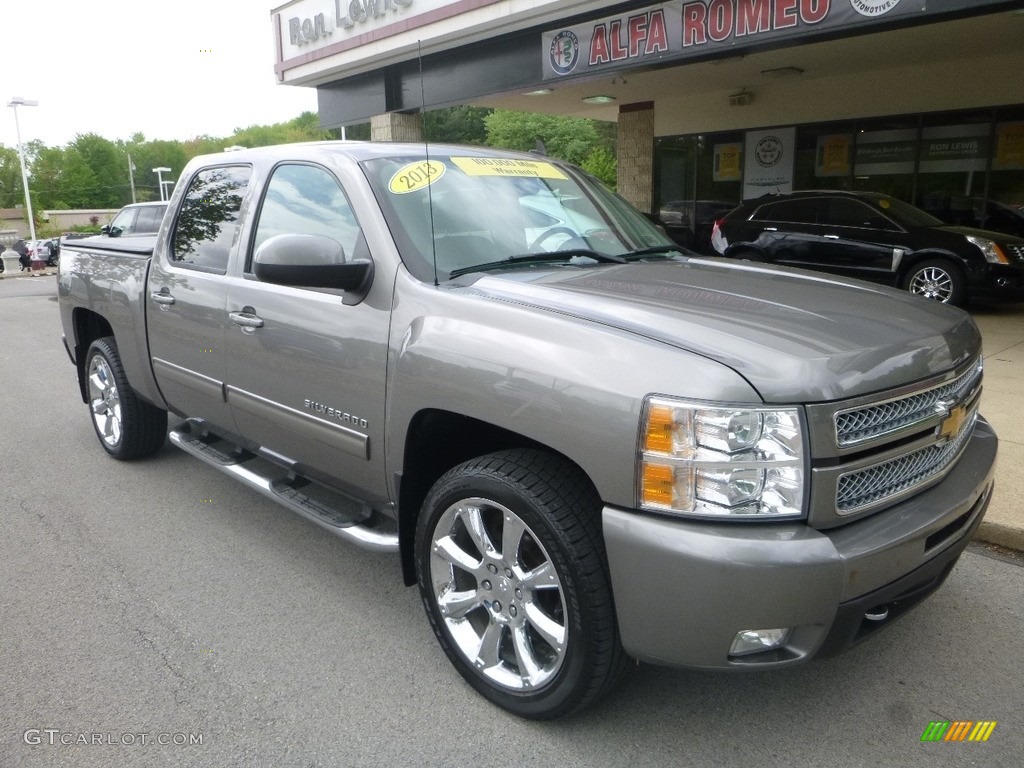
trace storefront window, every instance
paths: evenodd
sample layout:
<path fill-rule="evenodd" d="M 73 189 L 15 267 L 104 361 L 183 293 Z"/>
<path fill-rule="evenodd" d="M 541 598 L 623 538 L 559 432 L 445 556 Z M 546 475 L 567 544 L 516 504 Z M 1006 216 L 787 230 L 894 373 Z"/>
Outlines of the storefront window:
<path fill-rule="evenodd" d="M 853 190 L 878 192 L 909 201 L 913 199 L 915 162 L 917 151 L 917 118 L 889 118 L 860 122 L 855 137 Z"/>
<path fill-rule="evenodd" d="M 837 190 L 850 190 L 852 181 L 853 132 L 851 123 L 831 124 L 799 127 L 797 131 L 794 177 L 794 190 L 826 189 Z"/>
<path fill-rule="evenodd" d="M 968 226 L 981 226 L 984 218 L 985 175 L 990 152 L 991 110 L 984 112 L 928 115 L 924 116 L 920 144 L 916 204 L 947 223 Z"/>

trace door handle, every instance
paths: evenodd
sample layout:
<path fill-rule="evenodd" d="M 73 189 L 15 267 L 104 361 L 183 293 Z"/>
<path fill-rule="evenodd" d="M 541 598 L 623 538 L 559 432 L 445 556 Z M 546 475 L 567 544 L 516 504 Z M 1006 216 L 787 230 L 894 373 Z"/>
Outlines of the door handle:
<path fill-rule="evenodd" d="M 256 315 L 250 311 L 245 311 L 252 309 L 248 307 L 239 312 L 231 312 L 229 315 L 230 320 L 235 324 L 240 326 L 244 329 L 253 329 L 263 327 L 264 323 L 263 319 Z"/>
<path fill-rule="evenodd" d="M 827 234 L 823 236 L 826 239 L 831 239 L 836 240 L 840 239 L 840 236 L 832 234 Z"/>
<path fill-rule="evenodd" d="M 775 227 L 766 227 L 765 226 L 764 231 L 770 231 L 774 232 L 779 230 Z"/>
<path fill-rule="evenodd" d="M 165 291 L 151 293 L 151 297 L 155 303 L 162 305 L 173 305 L 175 302 L 175 298 L 164 290 Z"/>

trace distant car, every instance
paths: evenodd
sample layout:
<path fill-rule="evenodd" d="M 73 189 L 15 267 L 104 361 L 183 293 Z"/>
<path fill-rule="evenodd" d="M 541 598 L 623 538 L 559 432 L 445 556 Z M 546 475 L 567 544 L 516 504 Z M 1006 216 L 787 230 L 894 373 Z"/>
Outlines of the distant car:
<path fill-rule="evenodd" d="M 996 232 L 946 225 L 933 216 L 905 202 L 880 193 L 828 191 L 809 191 L 764 196 L 746 201 L 716 223 L 712 239 L 717 251 L 726 256 L 812 269 L 889 284 L 937 301 L 959 305 L 974 297 L 1024 300 L 1024 239 Z"/>
<path fill-rule="evenodd" d="M 47 266 L 55 266 L 59 263 L 60 247 L 60 238 L 50 238 L 31 241 L 25 241 L 25 246 L 29 260 L 34 261 L 43 260 Z M 37 258 L 37 254 L 42 256 Z"/>
<path fill-rule="evenodd" d="M 678 244 L 702 253 L 710 253 L 712 249 L 710 239 L 715 221 L 722 217 L 736 207 L 737 203 L 717 200 L 703 200 L 689 201 L 681 200 L 663 203 L 658 212 L 658 217 L 665 227 L 667 234 Z"/>
<path fill-rule="evenodd" d="M 102 234 L 111 237 L 128 237 L 147 234 L 155 234 L 158 230 L 168 205 L 168 202 L 149 202 L 147 203 L 135 203 L 125 206 L 110 223 L 101 228 Z"/>

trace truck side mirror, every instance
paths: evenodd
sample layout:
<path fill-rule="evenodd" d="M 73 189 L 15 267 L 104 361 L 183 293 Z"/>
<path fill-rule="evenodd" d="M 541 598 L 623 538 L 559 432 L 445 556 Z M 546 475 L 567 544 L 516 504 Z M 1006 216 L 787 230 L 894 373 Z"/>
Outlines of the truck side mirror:
<path fill-rule="evenodd" d="M 338 289 L 353 295 L 346 298 L 346 303 L 352 303 L 349 299 L 361 300 L 372 282 L 373 262 L 369 260 L 345 261 L 344 248 L 335 240 L 326 236 L 299 234 L 284 234 L 269 238 L 258 247 L 253 259 L 253 272 L 259 280 L 270 283 L 300 287 Z"/>

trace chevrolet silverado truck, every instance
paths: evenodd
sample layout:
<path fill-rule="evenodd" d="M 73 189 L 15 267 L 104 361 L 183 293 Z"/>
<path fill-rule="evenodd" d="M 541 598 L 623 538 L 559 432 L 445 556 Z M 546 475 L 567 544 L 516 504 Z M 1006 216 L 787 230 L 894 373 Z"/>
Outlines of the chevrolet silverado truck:
<path fill-rule="evenodd" d="M 883 629 L 942 584 L 981 521 L 992 494 L 997 438 L 978 410 L 982 379 L 981 338 L 972 317 L 958 309 L 890 289 L 826 275 L 687 254 L 633 208 L 577 168 L 547 158 L 479 148 L 416 144 L 330 142 L 257 149 L 197 158 L 185 168 L 156 237 L 67 243 L 58 276 L 63 335 L 98 442 L 115 459 L 141 459 L 170 443 L 356 545 L 395 554 L 406 583 L 417 586 L 439 645 L 465 680 L 491 702 L 527 718 L 553 718 L 581 709 L 609 691 L 632 659 L 660 665 L 723 670 L 773 670 L 839 652 Z"/>

